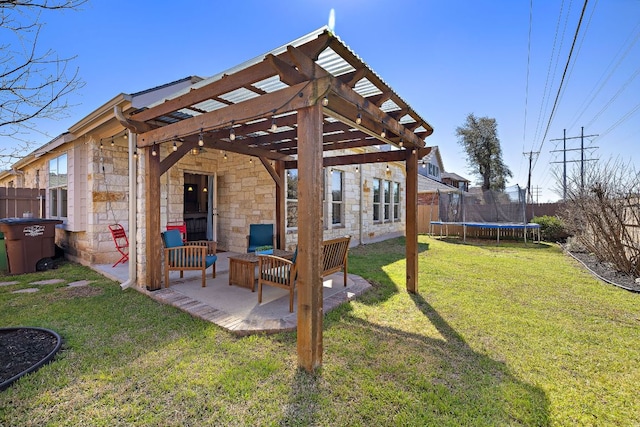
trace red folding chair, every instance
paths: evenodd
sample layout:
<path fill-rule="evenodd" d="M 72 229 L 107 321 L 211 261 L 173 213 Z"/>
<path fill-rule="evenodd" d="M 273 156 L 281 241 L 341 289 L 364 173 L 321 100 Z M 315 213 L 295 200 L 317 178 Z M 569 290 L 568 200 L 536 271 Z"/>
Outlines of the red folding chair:
<path fill-rule="evenodd" d="M 109 226 L 116 248 L 122 256 L 112 267 L 112 268 L 120 263 L 124 263 L 128 261 L 129 256 L 128 252 L 129 248 L 129 243 L 124 228 L 119 224 L 114 224 Z"/>
<path fill-rule="evenodd" d="M 167 222 L 166 228 L 167 232 L 168 230 L 177 229 L 180 233 L 183 243 L 187 243 L 187 235 L 186 222 L 184 221 L 173 221 L 171 222 Z"/>

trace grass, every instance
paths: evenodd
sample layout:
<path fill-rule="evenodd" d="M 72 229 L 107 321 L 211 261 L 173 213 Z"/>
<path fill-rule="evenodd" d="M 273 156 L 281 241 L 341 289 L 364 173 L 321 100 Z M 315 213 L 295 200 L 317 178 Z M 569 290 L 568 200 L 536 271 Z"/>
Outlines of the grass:
<path fill-rule="evenodd" d="M 413 296 L 405 291 L 404 240 L 398 239 L 350 250 L 350 271 L 374 283 L 374 289 L 355 301 L 341 306 L 325 316 L 323 368 L 314 375 L 298 370 L 295 333 L 239 338 L 168 306 L 161 305 L 133 290 L 121 291 L 118 285 L 78 265 L 67 264 L 58 270 L 9 278 L 21 284 L 0 287 L 0 325 L 26 325 L 52 328 L 65 338 L 63 350 L 53 363 L 25 377 L 0 394 L 0 426 L 85 425 L 98 426 L 137 425 L 272 425 L 276 426 L 337 425 L 364 426 L 400 425 L 451 426 L 640 425 L 640 404 L 636 390 L 640 379 L 640 296 L 597 282 L 554 246 L 495 242 L 470 244 L 419 237 L 419 293 Z M 29 286 L 29 282 L 48 278 L 91 279 L 90 291 L 71 291 L 62 284 L 40 286 L 41 292 L 15 295 L 11 291 Z"/>

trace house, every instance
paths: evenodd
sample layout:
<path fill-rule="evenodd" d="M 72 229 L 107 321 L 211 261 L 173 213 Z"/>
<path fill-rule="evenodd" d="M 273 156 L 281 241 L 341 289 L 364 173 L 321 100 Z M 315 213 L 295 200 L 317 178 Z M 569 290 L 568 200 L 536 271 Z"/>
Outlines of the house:
<path fill-rule="evenodd" d="M 443 184 L 456 188 L 464 192 L 469 192 L 469 187 L 470 181 L 467 179 L 455 173 L 451 172 L 446 172 L 442 171 L 441 178 Z"/>
<path fill-rule="evenodd" d="M 49 216 L 66 219 L 57 236 L 71 255 L 83 261 L 100 262 L 107 252 L 116 259 L 107 231 L 109 222 L 127 222 L 131 238 L 130 281 L 151 291 L 161 289 L 161 232 L 169 220 L 186 219 L 188 214 L 206 215 L 206 237 L 217 240 L 221 249 L 243 252 L 246 234 L 250 223 L 274 223 L 279 249 L 297 244 L 298 288 L 297 332 L 299 365 L 310 372 L 321 365 L 323 302 L 321 248 L 323 239 L 351 233 L 356 244 L 400 234 L 406 234 L 406 291 L 417 293 L 418 273 L 417 214 L 418 160 L 430 152 L 424 141 L 434 129 L 326 26 L 270 52 L 210 78 L 187 83 L 173 94 L 156 98 L 152 89 L 146 106 L 134 105 L 132 95 L 119 95 L 14 168 L 48 189 L 47 210 Z"/>
<path fill-rule="evenodd" d="M 0 173 L 0 186 L 46 188 L 45 217 L 63 219 L 55 240 L 71 259 L 87 264 L 110 264 L 119 258 L 108 229 L 109 224 L 118 223 L 144 241 L 145 215 L 143 209 L 146 193 L 141 185 L 135 192 L 135 224 L 131 224 L 130 211 L 130 171 L 141 184 L 146 177 L 142 167 L 143 150 L 129 145 L 130 133 L 116 117 L 115 108 L 128 117 L 217 81 L 231 73 L 226 71 L 207 79 L 194 76 L 132 94 L 119 94 L 70 127 L 68 131 L 28 155 L 13 165 L 11 170 Z M 235 126 L 226 126 L 224 137 L 217 136 L 222 147 L 211 145 L 211 132 L 206 132 L 207 145 L 190 144 L 181 136 L 168 142 L 153 144 L 150 153 L 163 161 L 178 154 L 184 155 L 169 167 L 160 179 L 160 222 L 162 230 L 169 222 L 186 221 L 189 239 L 209 239 L 218 241 L 218 249 L 237 252 L 246 252 L 246 236 L 251 223 L 276 223 L 276 186 L 259 151 L 255 157 L 223 145 L 231 142 L 228 132 Z M 337 165 L 323 168 L 321 181 L 323 237 L 327 239 L 350 234 L 354 245 L 405 235 L 406 170 L 403 162 L 390 157 L 388 161 Z M 288 168 L 284 178 L 286 191 L 283 247 L 292 249 L 298 241 L 297 167 Z M 346 148 L 333 150 L 329 153 L 334 157 L 402 151 L 401 147 L 384 145 L 379 136 L 352 131 L 353 136 L 339 143 Z M 414 122 L 415 133 L 429 134 L 432 128 L 425 122 L 416 120 L 400 108 L 399 98 L 394 94 L 376 95 L 376 86 L 364 77 L 354 82 L 357 91 L 368 91 L 384 113 Z M 238 134 L 237 141 L 281 135 L 286 144 L 296 127 L 291 115 L 274 115 L 268 118 L 268 129 Z M 236 103 L 256 96 L 237 90 L 226 98 L 221 96 L 200 105 L 200 110 L 215 110 L 228 103 Z M 183 109 L 155 119 L 155 123 L 172 124 L 198 115 L 197 110 Z M 284 86 L 276 75 L 253 86 L 254 92 L 269 92 Z M 137 269 L 138 285 L 146 286 L 144 254 L 140 253 Z M 332 73 L 353 78 L 353 67 L 343 60 Z M 284 46 L 242 65 L 235 70 L 250 67 L 269 56 L 283 54 Z M 311 43 L 326 31 L 321 29 L 293 42 L 299 46 Z M 338 127 L 334 118 L 325 117 L 325 127 L 334 135 Z M 339 56 L 329 48 L 324 55 L 327 64 Z M 282 156 L 268 159 L 270 168 Z M 348 142 L 357 138 L 365 142 L 358 144 Z"/>

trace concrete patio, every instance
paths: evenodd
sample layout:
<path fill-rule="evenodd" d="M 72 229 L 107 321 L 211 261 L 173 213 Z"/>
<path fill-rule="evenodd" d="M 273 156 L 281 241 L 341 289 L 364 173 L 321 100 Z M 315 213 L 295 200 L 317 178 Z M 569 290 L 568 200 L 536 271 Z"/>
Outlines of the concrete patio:
<path fill-rule="evenodd" d="M 297 329 L 297 291 L 294 300 L 294 313 L 289 312 L 289 295 L 287 290 L 268 286 L 263 286 L 263 302 L 258 304 L 257 284 L 255 292 L 238 286 L 229 286 L 229 257 L 235 254 L 231 252 L 219 252 L 216 264 L 216 278 L 211 278 L 211 269 L 207 270 L 206 288 L 201 287 L 201 273 L 196 271 L 186 271 L 182 280 L 177 272 L 171 272 L 170 277 L 170 287 L 151 292 L 144 289 L 139 290 L 155 300 L 178 308 L 196 317 L 209 321 L 238 335 L 245 335 L 255 333 L 273 333 Z M 339 273 L 323 277 L 323 311 L 326 313 L 344 302 L 352 299 L 366 291 L 372 285 L 358 276 L 349 273 L 347 287 L 343 287 L 343 275 Z M 116 266 L 100 264 L 91 267 L 112 280 L 122 283 L 128 279 L 128 264 Z"/>

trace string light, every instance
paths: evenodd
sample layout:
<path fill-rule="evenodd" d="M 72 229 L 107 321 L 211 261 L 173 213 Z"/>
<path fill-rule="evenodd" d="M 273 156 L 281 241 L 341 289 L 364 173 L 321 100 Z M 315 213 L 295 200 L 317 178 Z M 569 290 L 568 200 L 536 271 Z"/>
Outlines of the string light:
<path fill-rule="evenodd" d="M 176 142 L 174 140 L 173 146 L 172 148 L 174 152 L 176 152 L 178 147 L 177 146 Z"/>
<path fill-rule="evenodd" d="M 236 137 L 235 131 L 233 127 L 231 127 L 229 135 L 229 139 L 232 141 L 233 141 L 237 138 Z"/>
<path fill-rule="evenodd" d="M 362 116 L 360 112 L 358 112 L 356 119 L 356 124 L 360 125 L 362 121 Z"/>
<path fill-rule="evenodd" d="M 225 151 L 224 156 L 224 160 L 227 160 L 227 155 Z"/>
<path fill-rule="evenodd" d="M 125 129 L 123 137 L 125 140 L 128 139 L 128 131 Z"/>
<path fill-rule="evenodd" d="M 403 139 L 400 139 L 399 144 L 399 145 L 402 149 L 404 142 L 403 144 Z"/>
<path fill-rule="evenodd" d="M 277 126 L 275 116 L 275 111 L 277 110 L 273 110 L 272 121 L 270 129 L 273 133 L 274 132 L 277 130 Z"/>
<path fill-rule="evenodd" d="M 250 164 L 253 164 L 253 161 L 251 157 L 250 158 L 249 160 Z"/>
<path fill-rule="evenodd" d="M 138 157 L 138 155 L 137 151 L 138 150 L 134 151 L 133 155 L 134 159 L 137 159 Z"/>
<path fill-rule="evenodd" d="M 114 140 L 113 136 L 111 139 L 111 146 L 113 147 L 115 143 Z"/>
<path fill-rule="evenodd" d="M 390 171 L 389 165 L 387 164 L 386 168 L 386 172 L 389 173 Z"/>
<path fill-rule="evenodd" d="M 426 163 L 422 162 L 422 167 L 425 168 L 426 168 Z"/>
<path fill-rule="evenodd" d="M 151 155 L 155 157 L 156 156 L 157 156 L 156 144 L 155 141 L 152 147 Z"/>
<path fill-rule="evenodd" d="M 198 144 L 200 147 L 204 146 L 204 139 L 203 130 L 201 127 L 199 137 Z"/>
<path fill-rule="evenodd" d="M 99 147 L 101 151 L 103 148 L 103 144 L 101 140 L 100 142 L 100 146 Z"/>
<path fill-rule="evenodd" d="M 359 166 L 356 165 L 355 168 L 355 172 L 358 173 L 359 171 Z"/>
<path fill-rule="evenodd" d="M 383 128 L 383 129 L 380 135 L 382 138 L 386 138 L 386 128 Z"/>
<path fill-rule="evenodd" d="M 327 106 L 329 104 L 329 100 L 327 96 L 325 96 L 322 101 L 322 105 L 325 106 Z"/>

